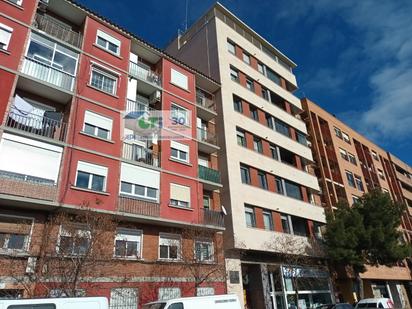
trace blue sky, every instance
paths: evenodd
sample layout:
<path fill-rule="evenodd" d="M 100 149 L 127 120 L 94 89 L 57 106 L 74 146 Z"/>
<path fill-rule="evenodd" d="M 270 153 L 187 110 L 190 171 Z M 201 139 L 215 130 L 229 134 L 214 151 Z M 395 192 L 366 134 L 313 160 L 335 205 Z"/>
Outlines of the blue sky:
<path fill-rule="evenodd" d="M 315 0 L 262 0 L 258 1 L 240 0 L 224 0 L 220 2 L 299 65 L 295 71 L 300 88 L 296 95 L 308 97 L 385 149 L 412 165 L 412 21 L 412 1 L 408 0 Z M 157 46 L 163 48 L 177 33 L 177 29 L 184 29 L 186 0 L 153 0 L 147 1 L 125 0 L 77 0 L 83 4 Z M 189 0 L 188 19 L 190 25 L 215 2 L 211 0 Z"/>

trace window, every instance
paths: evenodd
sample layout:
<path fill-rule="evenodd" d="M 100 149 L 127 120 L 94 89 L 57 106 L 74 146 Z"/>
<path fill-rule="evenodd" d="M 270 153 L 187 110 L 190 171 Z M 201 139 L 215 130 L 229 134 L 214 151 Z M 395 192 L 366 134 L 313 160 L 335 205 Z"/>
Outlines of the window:
<path fill-rule="evenodd" d="M 90 85 L 98 89 L 113 95 L 115 95 L 117 91 L 117 84 L 118 78 L 117 74 L 116 76 L 109 72 L 103 69 L 93 66 L 92 68 Z"/>
<path fill-rule="evenodd" d="M 307 139 L 305 134 L 296 130 L 296 134 L 297 140 L 300 144 L 307 146 Z"/>
<path fill-rule="evenodd" d="M 361 177 L 356 175 L 355 176 L 355 180 L 357 189 L 361 191 L 364 191 L 363 183 Z"/>
<path fill-rule="evenodd" d="M 190 208 L 191 195 L 191 191 L 190 187 L 171 183 L 170 186 L 170 205 L 173 206 L 186 208 Z"/>
<path fill-rule="evenodd" d="M 188 90 L 188 76 L 172 68 L 171 71 L 171 83 L 177 86 L 186 90 Z"/>
<path fill-rule="evenodd" d="M 137 184 L 134 184 L 122 181 L 120 189 L 120 193 L 124 194 L 153 200 L 157 201 L 158 195 L 158 189 L 145 186 Z"/>
<path fill-rule="evenodd" d="M 230 76 L 233 81 L 239 82 L 239 71 L 231 67 L 230 70 Z"/>
<path fill-rule="evenodd" d="M 0 251 L 17 250 L 25 251 L 28 250 L 29 239 L 33 221 L 32 219 L 10 216 L 0 216 Z"/>
<path fill-rule="evenodd" d="M 253 207 L 245 207 L 245 211 L 246 225 L 248 227 L 256 227 L 256 221 L 255 212 Z"/>
<path fill-rule="evenodd" d="M 199 296 L 210 296 L 215 294 L 214 288 L 212 287 L 197 287 L 196 295 Z"/>
<path fill-rule="evenodd" d="M 237 139 L 238 146 L 239 145 L 245 147 L 246 147 L 246 140 L 244 131 L 240 130 L 242 129 L 237 129 L 236 133 Z"/>
<path fill-rule="evenodd" d="M 84 226 L 80 224 L 70 224 L 72 225 L 61 226 L 60 230 L 60 234 L 57 248 L 58 252 L 67 255 L 85 255 L 90 247 L 91 239 L 91 235 L 89 230 Z"/>
<path fill-rule="evenodd" d="M 346 143 L 350 144 L 350 140 L 349 135 L 343 132 L 342 133 L 342 138 Z"/>
<path fill-rule="evenodd" d="M 272 70 L 268 68 L 266 68 L 266 76 L 271 80 L 278 85 L 281 85 L 281 83 L 279 75 L 277 74 Z"/>
<path fill-rule="evenodd" d="M 287 124 L 280 120 L 279 119 L 275 119 L 275 125 L 276 131 L 288 137 L 290 137 L 290 133 L 289 126 Z"/>
<path fill-rule="evenodd" d="M 324 224 L 317 222 L 314 221 L 313 224 L 313 229 L 315 238 L 319 240 L 323 239 L 323 230 L 325 226 Z"/>
<path fill-rule="evenodd" d="M 350 153 L 348 153 L 348 157 L 349 161 L 350 162 L 355 165 L 357 165 L 356 157 L 352 154 Z"/>
<path fill-rule="evenodd" d="M 108 168 L 102 166 L 89 163 L 81 161 L 78 161 L 76 180 L 76 187 L 98 191 L 105 191 L 106 187 L 106 181 L 108 170 Z"/>
<path fill-rule="evenodd" d="M 273 231 L 274 229 L 273 219 L 272 214 L 270 211 L 263 211 L 263 221 L 265 230 L 269 230 Z"/>
<path fill-rule="evenodd" d="M 263 98 L 268 101 L 269 101 L 269 94 L 270 96 L 269 90 L 265 88 L 263 86 L 260 88 L 262 88 L 261 92 L 262 94 L 262 98 Z"/>
<path fill-rule="evenodd" d="M 141 251 L 142 235 L 141 231 L 137 230 L 125 229 L 118 229 L 115 238 L 115 257 L 132 258 L 141 258 Z"/>
<path fill-rule="evenodd" d="M 348 171 L 346 171 L 346 175 L 348 182 L 349 186 L 350 186 L 354 188 L 356 188 L 355 183 L 354 177 L 352 173 Z"/>
<path fill-rule="evenodd" d="M 23 2 L 23 0 L 7 0 L 17 5 L 21 6 Z"/>
<path fill-rule="evenodd" d="M 261 188 L 267 190 L 268 188 L 267 180 L 266 175 L 266 173 L 262 171 L 258 171 L 258 174 L 259 184 Z"/>
<path fill-rule="evenodd" d="M 171 141 L 171 157 L 177 160 L 183 161 L 185 162 L 189 162 L 189 146 L 184 144 L 179 143 L 174 141 Z"/>
<path fill-rule="evenodd" d="M 207 195 L 203 195 L 203 208 L 206 209 L 210 209 L 210 197 Z"/>
<path fill-rule="evenodd" d="M 13 29 L 5 25 L 0 23 L 0 49 L 4 50 L 8 50 L 8 48 L 13 30 Z"/>
<path fill-rule="evenodd" d="M 276 189 L 277 193 L 282 194 L 284 194 L 284 190 L 283 183 L 282 179 L 278 177 L 275 177 Z"/>
<path fill-rule="evenodd" d="M 283 232 L 286 233 L 290 234 L 292 233 L 291 229 L 290 220 L 290 216 L 288 215 L 281 215 L 281 219 L 282 227 Z"/>
<path fill-rule="evenodd" d="M 263 74 L 265 75 L 265 66 L 264 64 L 259 62 L 258 65 L 258 71 Z"/>
<path fill-rule="evenodd" d="M 250 55 L 246 54 L 248 53 L 243 52 L 243 61 L 248 64 L 250 64 Z"/>
<path fill-rule="evenodd" d="M 255 121 L 259 121 L 259 117 L 258 110 L 255 106 L 251 105 L 250 106 L 250 114 L 251 118 L 255 120 Z"/>
<path fill-rule="evenodd" d="M 273 145 L 270 145 L 270 149 L 271 155 L 273 159 L 277 160 L 279 159 L 278 150 L 277 146 Z"/>
<path fill-rule="evenodd" d="M 299 185 L 294 183 L 287 180 L 284 181 L 285 185 L 286 193 L 287 196 L 301 200 L 303 199 L 302 197 L 302 193 Z"/>
<path fill-rule="evenodd" d="M 384 174 L 382 170 L 378 169 L 378 176 L 383 180 L 385 180 L 385 178 Z"/>
<path fill-rule="evenodd" d="M 376 152 L 372 150 L 371 153 L 373 158 L 377 161 L 379 161 L 379 158 Z"/>
<path fill-rule="evenodd" d="M 176 260 L 180 259 L 181 241 L 181 239 L 179 235 L 171 234 L 160 234 L 159 239 L 159 258 L 162 259 L 172 260 Z"/>
<path fill-rule="evenodd" d="M 263 147 L 262 140 L 259 138 L 258 137 L 254 137 L 253 142 L 254 150 L 260 153 L 263 153 Z"/>
<path fill-rule="evenodd" d="M 96 43 L 99 46 L 117 55 L 121 54 L 120 53 L 120 46 L 121 44 L 119 40 L 111 36 L 100 30 L 97 30 Z"/>
<path fill-rule="evenodd" d="M 186 126 L 190 126 L 190 118 L 189 111 L 186 109 L 176 104 L 172 104 L 171 107 L 171 115 L 172 119 L 176 119 L 179 124 L 183 124 Z"/>
<path fill-rule="evenodd" d="M 335 127 L 334 126 L 335 135 L 341 139 L 344 138 L 342 136 L 342 132 L 339 128 Z"/>
<path fill-rule="evenodd" d="M 180 288 L 159 288 L 159 300 L 165 301 L 170 299 L 179 298 L 181 297 L 181 293 Z"/>
<path fill-rule="evenodd" d="M 128 197 L 148 200 L 153 201 L 157 201 L 160 184 L 160 173 L 154 170 L 122 162 L 121 165 L 121 175 L 120 194 Z"/>
<path fill-rule="evenodd" d="M 360 200 L 360 198 L 354 195 L 352 195 L 352 198 L 353 204 L 358 203 Z"/>
<path fill-rule="evenodd" d="M 246 88 L 251 91 L 254 91 L 254 84 L 253 80 L 252 80 L 248 78 L 246 78 Z"/>
<path fill-rule="evenodd" d="M 250 172 L 249 167 L 242 165 L 240 167 L 241 179 L 242 183 L 246 184 L 250 184 Z"/>
<path fill-rule="evenodd" d="M 84 121 L 83 132 L 98 137 L 109 140 L 111 139 L 111 135 L 113 120 L 98 114 L 94 113 L 90 111 L 86 111 Z"/>
<path fill-rule="evenodd" d="M 57 69 L 72 76 L 76 75 L 77 62 L 78 58 L 78 54 L 71 50 L 65 47 L 47 39 L 33 32 L 31 34 L 29 46 L 27 53 L 27 57 L 43 64 L 49 67 L 52 67 Z M 57 75 L 55 78 L 64 79 L 63 75 L 61 76 L 56 72 L 53 73 Z"/>
<path fill-rule="evenodd" d="M 198 240 L 196 241 L 195 242 L 195 252 L 196 260 L 202 262 L 212 262 L 214 259 L 214 249 L 213 242 L 211 241 L 202 241 Z"/>
<path fill-rule="evenodd" d="M 346 151 L 340 148 L 339 149 L 340 155 L 344 160 L 348 161 L 349 159 L 348 160 L 348 155 Z"/>
<path fill-rule="evenodd" d="M 237 53 L 236 52 L 236 47 L 234 43 L 230 41 L 227 41 L 227 43 L 228 51 L 233 54 Z"/>
<path fill-rule="evenodd" d="M 241 99 L 237 97 L 233 97 L 233 100 L 234 110 L 241 113 L 243 112 L 242 101 Z"/>
<path fill-rule="evenodd" d="M 111 289 L 110 296 L 110 309 L 134 309 L 138 308 L 138 293 L 137 289 L 129 288 L 113 288 L 115 289 Z"/>

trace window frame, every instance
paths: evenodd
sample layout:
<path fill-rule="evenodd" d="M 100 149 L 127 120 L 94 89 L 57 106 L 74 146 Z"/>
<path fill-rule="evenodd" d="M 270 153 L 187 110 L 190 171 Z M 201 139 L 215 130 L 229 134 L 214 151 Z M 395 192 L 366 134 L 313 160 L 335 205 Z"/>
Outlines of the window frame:
<path fill-rule="evenodd" d="M 2 31 L 5 33 L 5 37 L 7 38 L 6 42 L 0 42 L 0 50 L 7 51 L 9 51 L 9 47 L 13 33 L 14 29 L 13 28 L 2 23 L 0 23 L 0 31 Z"/>
<path fill-rule="evenodd" d="M 246 77 L 246 89 L 248 89 L 250 91 L 254 92 L 255 90 L 254 80 L 248 77 Z"/>
<path fill-rule="evenodd" d="M 30 247 L 31 241 L 31 237 L 33 232 L 35 219 L 36 218 L 24 216 L 20 216 L 4 214 L 0 214 L 0 222 L 2 217 L 3 218 L 16 219 L 18 225 L 18 220 L 26 221 L 30 221 L 30 230 L 28 234 L 15 234 L 10 232 L 6 233 L 0 233 L 6 235 L 4 239 L 4 242 L 2 247 L 0 247 L 0 252 L 28 252 Z M 21 249 L 9 248 L 7 247 L 10 241 L 10 236 L 13 235 L 24 235 L 25 237 L 23 245 Z"/>
<path fill-rule="evenodd" d="M 176 118 L 184 118 L 185 124 L 184 122 L 184 126 L 190 127 L 191 125 L 191 120 L 189 116 L 189 109 L 186 108 L 174 102 L 171 103 L 170 112 L 170 119 Z M 180 124 L 180 121 L 177 122 Z M 177 116 L 176 114 L 177 112 Z"/>
<path fill-rule="evenodd" d="M 239 146 L 246 147 L 247 147 L 247 143 L 246 136 L 244 131 L 238 128 L 237 127 L 236 132 L 237 143 Z"/>
<path fill-rule="evenodd" d="M 138 229 L 117 228 L 114 240 L 114 248 L 113 257 L 121 259 L 142 259 L 143 257 L 142 251 L 143 247 L 143 230 L 139 229 Z M 139 237 L 139 240 L 136 248 L 138 254 L 136 255 L 131 256 L 127 255 L 127 242 L 132 242 L 128 240 L 127 241 L 127 236 L 132 236 Z M 126 244 L 125 249 L 126 255 L 118 255 L 116 254 L 116 250 L 117 248 L 116 243 L 118 240 L 121 241 L 126 241 Z M 120 235 L 124 235 L 126 236 L 126 240 L 124 238 L 120 238 Z"/>
<path fill-rule="evenodd" d="M 214 252 L 214 244 L 213 240 L 209 239 L 210 240 L 203 239 L 205 240 L 197 239 L 194 242 L 194 256 L 197 262 L 206 263 L 212 263 L 215 261 Z M 203 259 L 198 256 L 197 244 L 200 244 L 209 246 L 209 254 L 208 259 Z"/>
<path fill-rule="evenodd" d="M 256 216 L 255 207 L 249 205 L 245 205 L 244 208 L 245 217 L 245 221 L 246 227 L 251 228 L 256 228 Z M 251 215 L 251 225 L 248 224 L 248 218 L 247 214 Z"/>
<path fill-rule="evenodd" d="M 110 141 L 112 137 L 113 125 L 113 119 L 111 118 L 89 110 L 86 110 L 84 114 L 84 118 L 82 132 L 86 134 L 91 135 L 98 138 L 108 140 Z M 105 118 L 105 121 L 107 121 L 111 122 L 111 128 L 107 129 L 92 123 L 86 121 L 87 116 L 88 112 L 92 117 L 103 118 Z M 86 125 L 93 127 L 94 131 L 93 133 L 86 132 Z M 105 132 L 107 132 L 107 138 L 99 136 L 98 134 L 100 129 L 101 131 Z"/>
<path fill-rule="evenodd" d="M 73 236 L 70 231 L 66 229 L 63 225 L 60 225 L 59 230 L 58 240 L 56 246 L 56 252 L 65 256 L 83 256 L 87 253 L 77 253 L 75 252 L 76 248 L 76 244 L 77 245 L 77 249 L 81 247 L 77 244 L 73 241 L 74 237 L 79 237 L 84 238 L 88 240 L 88 247 L 92 246 L 91 245 L 91 238 L 92 238 L 90 230 L 84 225 L 83 224 L 79 224 L 73 223 L 73 227 L 75 230 L 76 236 Z M 61 247 L 62 237 L 66 237 L 70 238 L 71 242 L 70 244 L 71 248 L 71 252 L 69 253 L 63 251 Z M 85 237 L 80 237 L 82 236 L 81 234 L 85 235 Z M 91 248 L 85 248 L 87 249 L 85 250 L 89 249 Z"/>
<path fill-rule="evenodd" d="M 242 101 L 239 97 L 235 97 L 235 95 L 233 98 L 233 102 L 234 110 L 240 113 L 243 113 L 243 106 Z"/>
<path fill-rule="evenodd" d="M 172 67 L 170 70 L 170 84 L 171 84 L 186 91 L 189 91 L 189 76 Z M 184 78 L 183 83 L 180 83 L 179 78 Z M 174 77 L 178 79 L 177 80 L 175 79 L 174 78 Z"/>
<path fill-rule="evenodd" d="M 116 96 L 117 92 L 118 85 L 119 75 L 115 73 L 107 71 L 105 68 L 92 64 L 91 69 L 89 84 L 92 87 L 110 95 Z M 110 79 L 114 81 L 112 91 L 108 91 L 104 89 L 103 88 L 104 81 L 102 78 L 102 88 L 99 87 L 93 84 L 93 74 L 96 74 L 95 73 L 99 74 L 105 78 Z"/>
<path fill-rule="evenodd" d="M 149 200 L 152 201 L 157 202 L 159 198 L 159 189 L 157 188 L 152 187 L 139 184 L 137 184 L 121 180 L 120 183 L 119 194 L 124 195 L 141 199 Z M 126 184 L 131 185 L 131 194 L 130 192 L 122 191 L 122 184 Z M 145 188 L 144 189 L 144 195 L 137 194 L 136 192 L 136 188 L 137 186 Z M 152 197 L 148 195 L 149 190 L 155 190 L 156 192 L 156 197 Z"/>
<path fill-rule="evenodd" d="M 240 71 L 234 68 L 235 67 L 230 67 L 230 76 L 231 80 L 236 82 L 239 83 L 240 81 L 240 76 L 239 78 Z"/>
<path fill-rule="evenodd" d="M 236 45 L 233 41 L 229 40 L 227 40 L 227 48 L 230 53 L 234 55 L 236 54 Z M 232 52 L 231 47 L 233 47 L 233 51 Z"/>
<path fill-rule="evenodd" d="M 182 256 L 182 251 L 181 253 L 182 247 L 182 242 L 181 235 L 177 234 L 163 233 L 159 233 L 159 235 L 158 256 L 159 260 L 172 261 L 177 261 L 181 260 Z M 170 255 L 170 248 L 174 244 L 171 244 L 172 241 L 177 241 L 178 243 L 177 247 L 176 258 L 171 258 Z M 161 246 L 167 246 L 168 249 L 167 252 L 168 257 L 161 257 Z M 164 240 L 166 244 L 161 245 L 162 239 Z M 170 241 L 170 245 L 168 242 Z"/>
<path fill-rule="evenodd" d="M 257 175 L 258 175 L 259 185 L 260 188 L 266 190 L 268 190 L 268 186 L 267 175 L 264 171 L 258 170 Z"/>
<path fill-rule="evenodd" d="M 242 58 L 243 62 L 249 65 L 251 65 L 251 56 L 247 53 L 244 51 L 242 53 Z"/>
<path fill-rule="evenodd" d="M 354 173 L 354 178 L 356 187 L 359 191 L 363 192 L 365 191 L 363 183 L 361 176 L 359 176 L 355 174 Z"/>
<path fill-rule="evenodd" d="M 347 181 L 349 186 L 353 188 L 356 188 L 356 185 L 354 175 L 352 172 L 346 170 L 345 172 Z"/>
<path fill-rule="evenodd" d="M 120 56 L 121 46 L 121 41 L 109 34 L 105 32 L 100 29 L 98 29 L 96 33 L 96 37 L 95 44 L 103 49 L 108 52 L 115 55 Z M 117 48 L 116 52 L 109 49 L 110 44 L 114 45 Z M 99 38 L 105 42 L 105 46 L 99 44 Z"/>
<path fill-rule="evenodd" d="M 268 210 L 263 210 L 262 213 L 264 229 L 270 231 L 274 231 L 274 223 L 272 213 Z M 266 226 L 265 217 L 265 216 L 269 218 L 269 227 Z"/>
<path fill-rule="evenodd" d="M 251 168 L 245 165 L 241 164 L 240 166 L 241 182 L 241 183 L 246 184 L 251 184 L 250 169 Z M 244 182 L 243 175 L 244 174 L 246 178 L 246 182 Z M 245 173 L 242 173 L 242 171 L 245 171 Z"/>
<path fill-rule="evenodd" d="M 186 151 L 182 149 L 177 148 L 172 146 L 172 142 L 170 145 L 170 158 L 181 162 L 188 163 L 190 162 L 190 146 L 186 144 L 181 143 L 174 141 L 174 143 L 179 144 L 175 146 L 183 145 L 183 146 L 188 148 L 188 150 Z M 182 158 L 182 154 L 185 154 L 186 159 Z M 175 151 L 177 156 L 174 155 L 173 151 Z"/>
<path fill-rule="evenodd" d="M 75 183 L 75 187 L 77 188 L 89 190 L 96 192 L 106 192 L 107 186 L 108 171 L 109 173 L 108 167 L 100 165 L 83 161 L 79 160 L 76 168 Z M 86 163 L 86 165 L 90 165 L 95 166 L 102 168 L 104 168 L 106 172 L 105 175 L 97 174 L 79 169 L 79 162 Z M 78 180 L 79 172 L 86 174 L 88 174 L 88 183 L 87 187 L 83 187 L 78 185 Z M 95 176 L 102 177 L 103 177 L 103 185 L 102 190 L 97 190 L 93 188 L 93 181 L 95 177 Z"/>

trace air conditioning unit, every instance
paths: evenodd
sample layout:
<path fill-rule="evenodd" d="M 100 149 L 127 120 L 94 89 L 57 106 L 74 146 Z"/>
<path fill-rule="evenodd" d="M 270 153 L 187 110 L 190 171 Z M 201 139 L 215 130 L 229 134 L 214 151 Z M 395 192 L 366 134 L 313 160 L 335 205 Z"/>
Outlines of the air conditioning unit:
<path fill-rule="evenodd" d="M 36 266 L 37 260 L 37 258 L 35 257 L 29 257 L 27 261 L 27 263 L 25 273 L 28 274 L 34 274 Z"/>
<path fill-rule="evenodd" d="M 157 90 L 151 94 L 149 100 L 150 104 L 154 104 L 160 101 L 161 97 L 161 92 L 158 90 Z"/>

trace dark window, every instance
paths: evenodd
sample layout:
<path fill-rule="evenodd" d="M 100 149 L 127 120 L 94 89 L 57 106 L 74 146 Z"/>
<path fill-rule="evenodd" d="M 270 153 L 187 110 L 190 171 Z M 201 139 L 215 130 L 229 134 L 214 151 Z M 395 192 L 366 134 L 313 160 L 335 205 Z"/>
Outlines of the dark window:
<path fill-rule="evenodd" d="M 253 80 L 252 80 L 248 78 L 246 78 L 246 88 L 250 90 L 250 91 L 254 91 L 254 84 Z"/>
<path fill-rule="evenodd" d="M 170 305 L 169 305 L 168 309 L 184 309 L 184 307 L 183 303 L 174 303 Z"/>
<path fill-rule="evenodd" d="M 270 68 L 266 68 L 266 74 L 268 78 L 278 85 L 281 85 L 280 77 L 272 70 Z"/>
<path fill-rule="evenodd" d="M 301 144 L 307 146 L 307 139 L 305 134 L 301 132 L 297 131 L 296 130 L 297 141 Z"/>
<path fill-rule="evenodd" d="M 263 147 L 262 140 L 259 138 L 258 137 L 254 137 L 253 142 L 254 150 L 260 153 L 263 153 Z"/>
<path fill-rule="evenodd" d="M 286 233 L 290 234 L 291 232 L 289 221 L 289 216 L 287 215 L 281 215 L 281 219 L 282 227 L 283 232 Z"/>
<path fill-rule="evenodd" d="M 251 118 L 257 121 L 259 121 L 258 110 L 255 106 L 250 105 L 250 112 Z"/>
<path fill-rule="evenodd" d="M 256 223 L 255 212 L 253 207 L 245 207 L 245 213 L 246 223 L 247 227 L 256 227 Z"/>
<path fill-rule="evenodd" d="M 278 156 L 277 147 L 274 145 L 270 145 L 270 147 L 271 155 L 273 159 L 278 160 Z"/>
<path fill-rule="evenodd" d="M 249 167 L 248 167 L 241 165 L 240 169 L 241 175 L 241 179 L 242 183 L 249 184 L 250 184 L 250 174 Z"/>
<path fill-rule="evenodd" d="M 238 145 L 245 147 L 246 147 L 246 143 L 245 132 L 243 130 L 239 129 L 238 128 L 236 134 L 237 138 L 237 141 Z"/>
<path fill-rule="evenodd" d="M 289 126 L 285 123 L 282 121 L 278 119 L 275 119 L 275 125 L 276 131 L 286 136 L 290 137 L 290 133 Z"/>
<path fill-rule="evenodd" d="M 258 175 L 259 183 L 260 187 L 266 190 L 268 189 L 267 179 L 266 177 L 266 173 L 262 171 L 258 171 Z"/>
<path fill-rule="evenodd" d="M 302 200 L 302 192 L 301 194 L 300 186 L 294 183 L 287 180 L 285 180 L 285 184 L 286 194 L 287 196 L 301 200 Z"/>
<path fill-rule="evenodd" d="M 233 100 L 234 110 L 241 113 L 243 112 L 242 102 L 241 99 L 237 97 L 233 97 Z"/>
<path fill-rule="evenodd" d="M 352 173 L 347 171 L 346 170 L 346 174 L 349 186 L 352 186 L 350 187 L 356 188 L 355 183 L 354 177 Z"/>
<path fill-rule="evenodd" d="M 303 236 L 307 237 L 309 233 L 308 232 L 308 228 L 306 219 L 293 216 L 291 218 L 293 227 L 293 231 L 294 235 Z"/>
<path fill-rule="evenodd" d="M 263 211 L 263 218 L 264 228 L 267 230 L 274 230 L 274 227 L 272 213 L 269 211 Z"/>
<path fill-rule="evenodd" d="M 283 184 L 282 183 L 282 179 L 278 177 L 275 178 L 276 186 L 277 193 L 282 194 L 284 194 Z"/>

